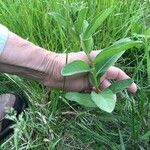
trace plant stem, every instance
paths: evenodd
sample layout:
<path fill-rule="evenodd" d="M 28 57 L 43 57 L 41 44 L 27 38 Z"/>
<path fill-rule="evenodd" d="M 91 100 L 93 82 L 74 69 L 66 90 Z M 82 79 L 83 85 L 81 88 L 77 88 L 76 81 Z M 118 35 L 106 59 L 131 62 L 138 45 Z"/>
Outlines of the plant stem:
<path fill-rule="evenodd" d="M 97 93 L 101 92 L 100 91 L 99 87 L 98 86 L 98 81 L 97 80 L 95 67 L 92 59 L 91 60 L 91 56 L 88 54 L 86 54 L 88 59 L 90 63 L 90 66 L 93 70 L 91 73 L 93 77 L 94 81 L 95 84 L 96 82 L 96 85 L 94 85 L 94 89 L 95 88 Z"/>

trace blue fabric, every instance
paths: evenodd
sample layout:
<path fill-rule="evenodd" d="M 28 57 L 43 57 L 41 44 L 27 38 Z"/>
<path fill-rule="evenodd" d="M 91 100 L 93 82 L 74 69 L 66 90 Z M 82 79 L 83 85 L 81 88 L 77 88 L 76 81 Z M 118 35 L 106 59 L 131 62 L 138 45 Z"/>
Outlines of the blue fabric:
<path fill-rule="evenodd" d="M 3 52 L 6 42 L 7 41 L 9 32 L 7 28 L 4 26 L 0 24 L 0 54 Z"/>

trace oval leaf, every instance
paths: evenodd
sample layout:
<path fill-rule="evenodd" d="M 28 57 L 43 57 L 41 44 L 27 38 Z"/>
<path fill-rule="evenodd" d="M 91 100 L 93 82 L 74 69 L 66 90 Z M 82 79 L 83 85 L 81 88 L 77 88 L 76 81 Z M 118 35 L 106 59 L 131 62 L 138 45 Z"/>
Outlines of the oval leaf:
<path fill-rule="evenodd" d="M 108 58 L 106 58 L 99 62 L 97 62 L 95 66 L 96 70 L 96 75 L 98 76 L 100 73 L 102 75 L 110 66 L 114 65 L 114 64 L 122 55 L 125 51 L 123 51 L 119 53 L 112 56 Z M 115 46 L 116 46 L 116 47 L 122 44 L 130 42 L 132 40 L 129 38 L 124 38 L 122 39 L 121 39 L 117 41 L 112 45 Z M 104 52 L 106 50 L 110 50 L 106 48 L 105 50 L 104 48 Z"/>
<path fill-rule="evenodd" d="M 71 101 L 74 101 L 83 106 L 88 107 L 96 107 L 96 106 L 92 100 L 90 94 L 88 93 L 85 94 L 76 92 L 68 92 L 67 94 L 66 92 L 65 98 Z"/>
<path fill-rule="evenodd" d="M 81 37 L 82 40 L 83 38 L 83 34 L 84 34 L 86 30 L 89 25 L 88 21 L 86 20 L 84 20 L 82 25 L 80 37 Z"/>
<path fill-rule="evenodd" d="M 139 44 L 142 44 L 142 41 L 125 41 L 127 42 L 123 42 L 121 43 L 115 44 L 107 48 L 103 49 L 103 51 L 99 54 L 97 56 L 94 61 L 95 64 L 99 63 L 105 60 L 105 59 L 109 59 L 108 58 L 113 56 L 121 52 L 131 48 L 139 46 Z"/>
<path fill-rule="evenodd" d="M 107 88 L 110 89 L 114 94 L 119 92 L 123 90 L 133 83 L 133 80 L 131 79 L 126 79 L 118 81 L 117 81 Z"/>
<path fill-rule="evenodd" d="M 96 63 L 95 67 L 96 71 L 96 75 L 97 77 L 100 73 L 102 77 L 103 72 L 104 74 L 110 66 L 114 65 L 117 60 L 122 56 L 124 52 L 121 52 L 109 58 L 103 59 L 105 60 L 98 62 L 100 63 Z"/>
<path fill-rule="evenodd" d="M 105 90 L 100 93 L 98 93 L 98 94 L 93 91 L 91 94 L 91 97 L 93 101 L 98 107 L 104 111 L 108 112 L 109 113 L 110 113 L 114 110 L 116 102 L 115 98 L 114 100 L 114 95 L 112 91 L 107 89 L 108 90 Z"/>
<path fill-rule="evenodd" d="M 82 9 L 78 12 L 78 16 L 76 21 L 75 22 L 75 28 L 78 34 L 81 34 L 83 23 L 86 18 L 87 13 L 88 9 L 87 7 L 86 7 Z"/>
<path fill-rule="evenodd" d="M 113 8 L 110 8 L 106 10 L 101 14 L 96 15 L 90 23 L 90 24 L 85 32 L 83 37 L 85 38 L 83 39 L 88 39 L 91 35 L 92 37 L 92 35 L 96 30 L 106 19 L 112 12 L 113 10 Z"/>
<path fill-rule="evenodd" d="M 74 61 L 70 63 L 65 65 L 61 71 L 61 74 L 64 76 L 68 76 L 76 74 L 81 73 L 89 72 L 90 71 L 90 67 L 87 65 L 89 64 L 87 64 L 83 61 L 79 60 L 75 60 L 77 61 Z"/>
<path fill-rule="evenodd" d="M 85 40 L 81 39 L 81 46 L 85 53 L 89 54 L 93 49 L 93 44 L 94 46 L 93 39 L 91 36 L 90 38 Z"/>
<path fill-rule="evenodd" d="M 84 39 L 83 37 L 84 33 L 88 27 L 89 25 L 88 21 L 86 20 L 83 21 L 82 29 L 82 33 L 80 35 L 81 48 L 83 49 L 85 53 L 89 54 L 93 49 L 93 46 L 94 44 L 92 36 L 91 35 L 88 39 Z"/>

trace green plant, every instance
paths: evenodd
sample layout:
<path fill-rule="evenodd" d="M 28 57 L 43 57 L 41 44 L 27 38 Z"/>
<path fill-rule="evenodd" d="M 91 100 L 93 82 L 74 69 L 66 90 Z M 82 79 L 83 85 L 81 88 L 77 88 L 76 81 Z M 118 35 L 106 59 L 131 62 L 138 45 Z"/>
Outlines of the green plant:
<path fill-rule="evenodd" d="M 62 76 L 69 76 L 74 75 L 80 73 L 86 73 L 88 74 L 89 82 L 91 83 L 95 90 L 94 90 L 90 93 L 86 93 L 70 92 L 65 95 L 66 99 L 73 101 L 75 101 L 81 105 L 83 105 L 87 107 L 98 107 L 103 110 L 110 113 L 114 110 L 116 101 L 114 97 L 114 94 L 118 93 L 126 88 L 133 82 L 132 79 L 128 79 L 120 81 L 118 81 L 114 83 L 109 87 L 102 91 L 100 90 L 99 86 L 100 82 L 99 80 L 101 76 L 105 73 L 107 69 L 117 61 L 127 49 L 130 49 L 137 46 L 142 43 L 140 42 L 142 41 L 134 41 L 129 38 L 125 38 L 120 40 L 116 42 L 112 45 L 108 47 L 103 49 L 96 57 L 95 59 L 91 59 L 90 53 L 93 49 L 94 44 L 92 36 L 99 27 L 107 18 L 113 11 L 113 8 L 110 8 L 97 15 L 89 22 L 86 20 L 86 16 L 87 8 L 83 8 L 78 12 L 78 16 L 77 19 L 72 27 L 77 34 L 77 35 L 80 39 L 80 42 L 82 50 L 84 51 L 86 55 L 89 60 L 90 64 L 85 63 L 84 61 L 78 60 L 77 60 L 65 65 L 61 72 Z M 61 19 L 62 24 L 65 24 L 64 21 L 63 17 L 60 17 L 60 15 L 55 13 L 55 17 L 59 18 L 60 21 Z"/>
<path fill-rule="evenodd" d="M 149 150 L 150 110 L 150 90 L 148 82 L 146 62 L 147 58 L 145 54 L 146 49 L 143 45 L 140 49 L 132 50 L 128 50 L 119 60 L 118 65 L 129 73 L 138 85 L 140 89 L 136 94 L 129 97 L 127 92 L 121 92 L 118 96 L 117 106 L 115 108 L 116 113 L 106 113 L 97 109 L 93 111 L 88 111 L 92 109 L 78 109 L 76 103 L 70 106 L 67 100 L 64 103 L 60 97 L 63 93 L 59 90 L 52 90 L 47 102 L 45 99 L 45 89 L 35 82 L 16 78 L 16 77 L 0 73 L 0 80 L 1 84 L 0 89 L 0 93 L 11 91 L 23 91 L 30 101 L 30 106 L 27 112 L 25 114 L 27 119 L 20 119 L 16 126 L 16 134 L 15 134 L 2 143 L 0 143 L 0 149 L 4 150 L 13 149 L 19 149 L 26 150 L 30 149 L 34 150 L 61 149 L 87 150 L 94 149 L 109 149 L 114 150 L 127 149 L 134 149 Z M 68 10 L 68 6 L 76 7 L 78 11 L 82 4 L 88 6 L 86 19 L 89 21 L 99 12 L 111 6 L 113 6 L 117 8 L 105 22 L 94 34 L 94 49 L 107 47 L 117 39 L 120 39 L 128 36 L 132 36 L 131 31 L 131 23 L 134 22 L 142 27 L 133 33 L 143 34 L 143 28 L 149 29 L 150 9 L 150 1 L 134 0 L 127 0 L 123 1 L 115 0 L 45 0 L 40 1 L 30 0 L 0 0 L 0 19 L 1 23 L 7 26 L 10 30 L 27 39 L 45 48 L 60 53 L 64 52 L 80 51 L 80 44 L 78 36 L 72 37 L 73 33 L 77 33 L 68 30 L 69 26 L 65 29 L 63 28 L 48 15 L 48 12 L 59 12 L 67 20 L 75 19 L 76 21 L 77 15 L 76 11 L 72 16 L 72 10 Z M 134 30 L 137 28 L 133 25 Z M 63 7 L 64 4 L 67 8 Z"/>

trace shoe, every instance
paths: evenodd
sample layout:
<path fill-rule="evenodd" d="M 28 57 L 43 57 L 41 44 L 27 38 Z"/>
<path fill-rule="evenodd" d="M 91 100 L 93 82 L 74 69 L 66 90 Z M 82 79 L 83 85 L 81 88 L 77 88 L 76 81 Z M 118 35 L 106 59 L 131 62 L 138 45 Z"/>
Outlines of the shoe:
<path fill-rule="evenodd" d="M 22 96 L 16 93 L 6 93 L 8 94 L 4 94 L 0 95 L 0 141 L 6 138 L 9 134 L 13 132 L 13 128 L 11 126 L 16 123 L 12 120 L 5 118 L 6 112 L 6 108 L 13 108 L 16 112 L 16 117 L 18 117 L 18 115 L 22 113 L 28 106 L 26 99 Z"/>

